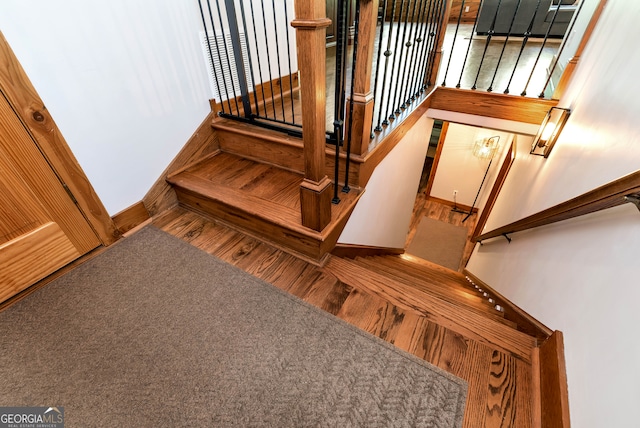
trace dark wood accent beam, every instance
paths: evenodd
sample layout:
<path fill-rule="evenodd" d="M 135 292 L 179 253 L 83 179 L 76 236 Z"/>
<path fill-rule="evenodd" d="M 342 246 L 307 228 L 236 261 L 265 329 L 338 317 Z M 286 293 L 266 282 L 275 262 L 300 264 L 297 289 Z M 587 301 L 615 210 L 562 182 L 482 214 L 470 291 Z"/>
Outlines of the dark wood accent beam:
<path fill-rule="evenodd" d="M 493 230 L 477 237 L 477 242 L 496 237 L 542 226 L 580 216 L 621 205 L 627 203 L 624 197 L 628 195 L 640 192 L 640 170 L 624 177 L 599 187 L 572 199 L 502 227 Z"/>

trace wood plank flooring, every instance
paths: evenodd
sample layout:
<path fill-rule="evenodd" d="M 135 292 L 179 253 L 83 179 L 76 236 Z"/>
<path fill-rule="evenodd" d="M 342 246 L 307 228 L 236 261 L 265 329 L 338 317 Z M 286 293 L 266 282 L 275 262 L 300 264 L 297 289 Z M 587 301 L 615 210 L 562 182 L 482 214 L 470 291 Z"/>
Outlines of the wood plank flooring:
<path fill-rule="evenodd" d="M 208 220 L 194 213 L 178 207 L 154 219 L 155 226 L 221 259 L 298 297 L 447 371 L 468 381 L 469 387 L 464 423 L 465 428 L 530 427 L 532 410 L 531 389 L 531 366 L 528 360 L 490 346 L 447 328 L 414 311 L 398 307 L 382 290 L 375 295 L 357 287 L 340 282 L 328 269 L 319 268 L 261 242 Z"/>

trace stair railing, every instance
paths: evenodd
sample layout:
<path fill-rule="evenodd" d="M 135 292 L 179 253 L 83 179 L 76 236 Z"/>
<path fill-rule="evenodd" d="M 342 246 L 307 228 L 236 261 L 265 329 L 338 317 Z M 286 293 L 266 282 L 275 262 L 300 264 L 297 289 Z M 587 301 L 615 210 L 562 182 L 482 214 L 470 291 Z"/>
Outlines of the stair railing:
<path fill-rule="evenodd" d="M 442 86 L 455 86 L 456 88 L 497 92 L 549 99 L 556 99 L 553 86 L 561 71 L 560 58 L 567 43 L 562 43 L 565 34 L 570 34 L 585 1 L 570 5 L 556 4 L 550 0 L 481 0 L 479 8 L 470 15 L 468 11 L 470 2 L 462 1 L 451 17 L 452 35 L 447 38 L 447 64 L 439 79 Z"/>
<path fill-rule="evenodd" d="M 302 125 L 294 107 L 297 102 L 298 76 L 296 49 L 289 24 L 292 18 L 292 0 L 198 0 L 203 27 L 203 43 L 209 66 L 209 71 L 216 111 L 221 116 L 300 136 Z"/>
<path fill-rule="evenodd" d="M 574 198 L 512 223 L 482 234 L 472 240 L 479 242 L 498 237 L 504 237 L 511 243 L 511 234 L 577 217 L 632 202 L 640 211 L 640 170 L 619 179 L 599 187 Z"/>

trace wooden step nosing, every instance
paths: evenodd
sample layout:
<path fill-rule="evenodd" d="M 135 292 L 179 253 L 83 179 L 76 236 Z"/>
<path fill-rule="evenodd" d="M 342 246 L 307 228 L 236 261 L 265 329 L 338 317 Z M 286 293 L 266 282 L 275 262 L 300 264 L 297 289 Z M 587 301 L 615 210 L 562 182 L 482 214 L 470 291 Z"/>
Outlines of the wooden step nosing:
<path fill-rule="evenodd" d="M 332 256 L 324 267 L 344 283 L 385 298 L 402 307 L 416 312 L 431 319 L 446 328 L 479 341 L 491 347 L 505 351 L 529 363 L 531 359 L 531 349 L 536 346 L 537 342 L 535 338 L 469 310 L 436 298 L 432 298 L 425 302 L 420 302 L 421 306 L 429 306 L 423 310 L 418 309 L 411 301 L 411 297 L 403 295 L 405 284 L 397 282 L 349 262 Z M 398 297 L 392 296 L 383 292 L 382 289 L 390 289 L 396 293 Z M 460 320 L 467 320 L 463 326 Z"/>
<path fill-rule="evenodd" d="M 434 294 L 439 297 L 443 297 L 450 294 L 452 298 L 458 298 L 467 300 L 471 306 L 481 309 L 492 309 L 493 305 L 489 302 L 469 289 L 464 290 L 457 287 L 431 282 L 427 282 L 410 274 L 404 274 L 403 272 L 391 269 L 387 266 L 364 260 L 356 260 L 356 262 L 366 268 L 372 268 L 384 272 L 385 276 L 392 276 L 392 278 L 411 286 L 413 286 L 419 291 Z"/>

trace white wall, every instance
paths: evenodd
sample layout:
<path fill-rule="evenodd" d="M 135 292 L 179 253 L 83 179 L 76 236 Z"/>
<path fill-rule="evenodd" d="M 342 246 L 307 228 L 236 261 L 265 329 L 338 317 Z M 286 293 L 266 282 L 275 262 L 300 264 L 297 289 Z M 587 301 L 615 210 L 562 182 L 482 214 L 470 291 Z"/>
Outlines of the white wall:
<path fill-rule="evenodd" d="M 196 1 L 152 0 L 120 0 L 98 1 L 66 0 L 51 1 L 31 0 L 3 0 L 0 4 L 0 28 L 53 117 L 103 203 L 112 215 L 140 200 L 209 112 L 208 100 L 209 88 L 199 37 L 201 21 Z"/>
<path fill-rule="evenodd" d="M 472 205 L 489 164 L 489 160 L 476 158 L 472 152 L 475 141 L 495 136 L 500 137 L 498 149 L 494 157 L 479 195 L 475 207 L 482 209 L 491 190 L 505 154 L 505 148 L 509 147 L 513 139 L 513 135 L 505 132 L 452 123 L 450 122 L 446 135 L 431 192 L 431 196 L 453 202 L 453 191 L 457 190 L 456 203 L 468 206 Z"/>
<path fill-rule="evenodd" d="M 341 244 L 352 244 L 393 248 L 404 248 L 426 154 L 434 121 L 424 114 L 391 152 L 383 160 L 375 170 L 366 186 L 366 190 L 354 210 L 338 241 Z"/>
<path fill-rule="evenodd" d="M 469 270 L 548 326 L 564 332 L 572 425 L 578 427 L 636 427 L 640 418 L 640 343 L 638 338 L 640 288 L 636 277 L 640 240 L 640 214 L 634 206 L 628 205 L 513 235 L 511 245 L 500 239 L 476 248 L 468 266 Z M 501 225 L 552 206 L 637 170 L 640 164 L 640 88 L 637 84 L 637 71 L 640 67 L 640 48 L 630 41 L 636 38 L 640 2 L 609 2 L 579 65 L 566 95 L 559 104 L 574 109 L 569 121 L 548 160 L 519 154 L 489 220 L 487 228 Z"/>

